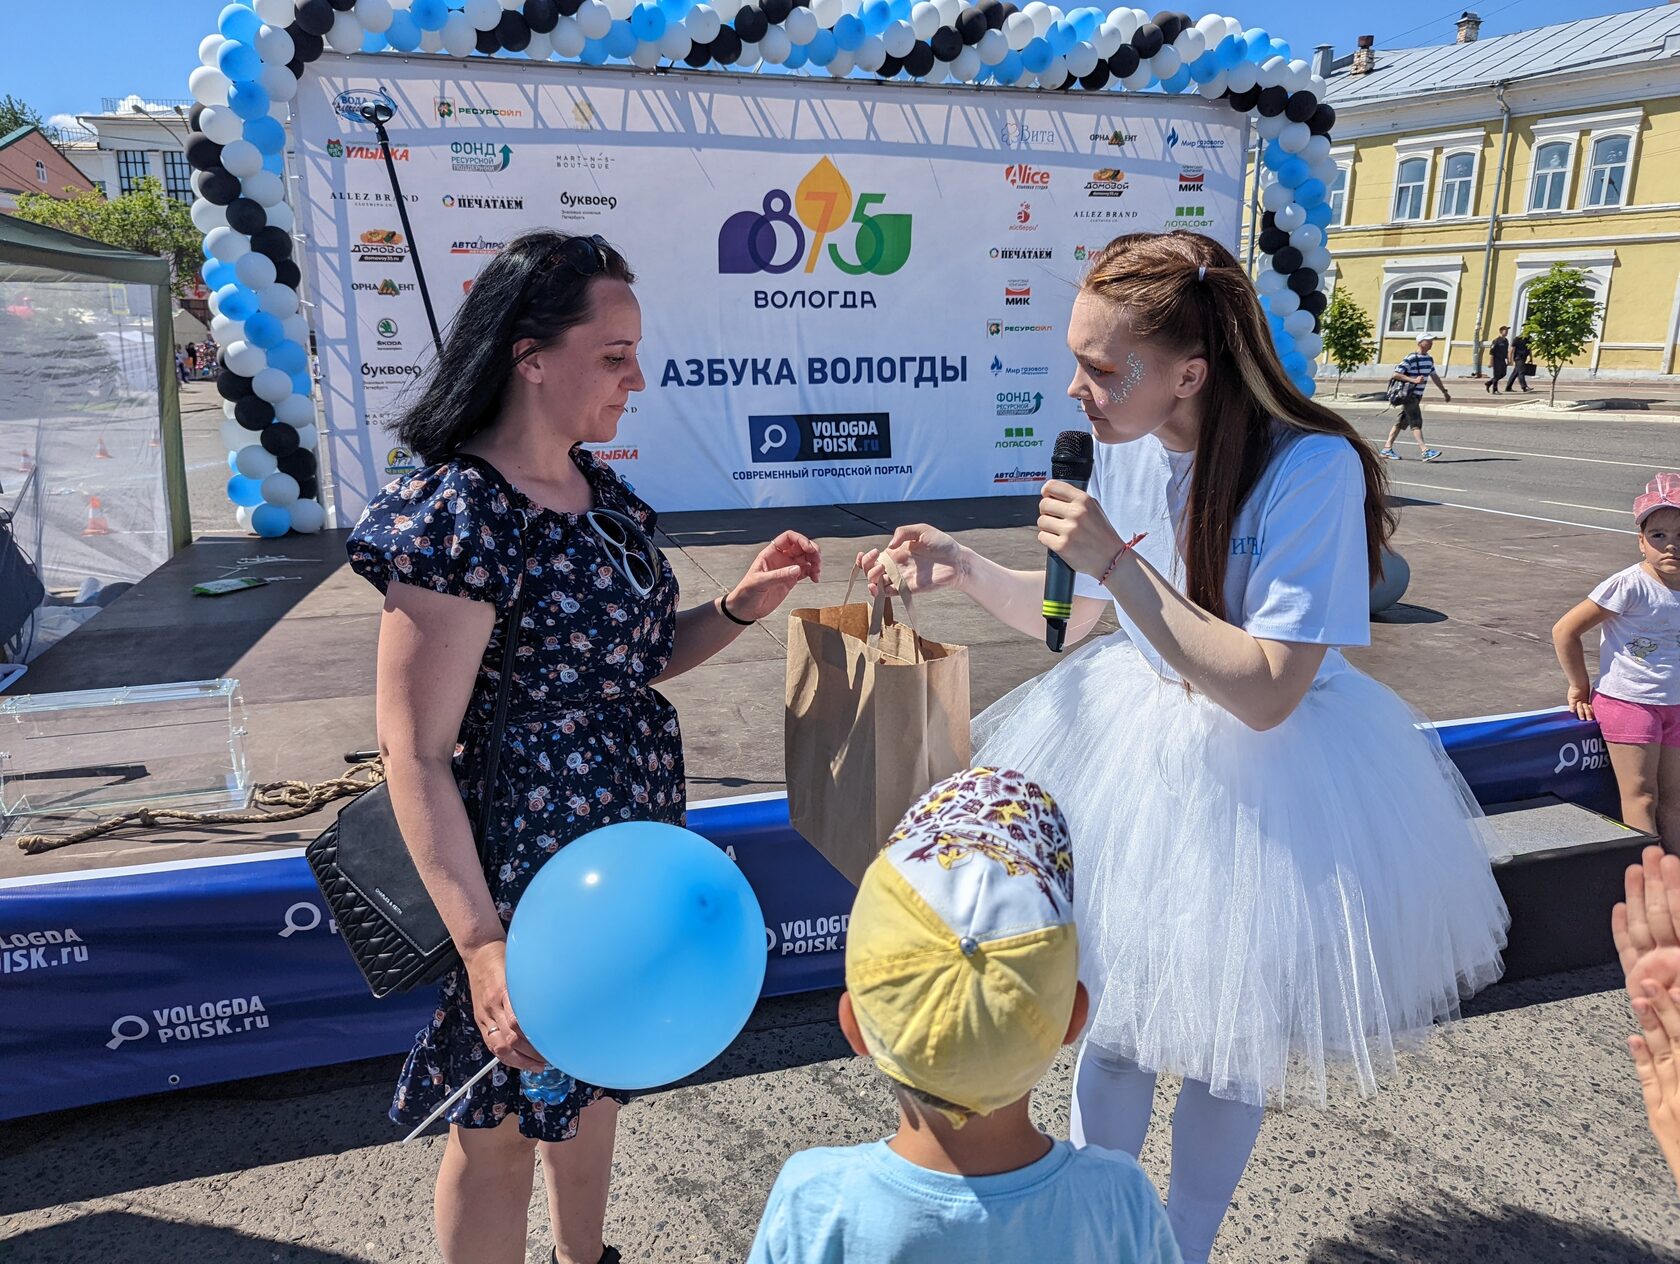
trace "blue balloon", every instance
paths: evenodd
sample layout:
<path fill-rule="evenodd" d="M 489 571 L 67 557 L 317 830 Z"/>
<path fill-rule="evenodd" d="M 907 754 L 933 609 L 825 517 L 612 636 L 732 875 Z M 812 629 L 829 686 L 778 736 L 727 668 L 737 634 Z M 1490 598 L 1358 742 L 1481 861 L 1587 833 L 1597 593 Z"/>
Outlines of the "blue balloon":
<path fill-rule="evenodd" d="M 448 8 L 444 0 L 413 0 L 408 13 L 423 32 L 440 30 L 448 17 Z"/>
<path fill-rule="evenodd" d="M 1310 166 L 1298 156 L 1292 155 L 1277 166 L 1276 173 L 1278 182 L 1286 187 L 1294 189 L 1310 177 Z"/>
<path fill-rule="evenodd" d="M 385 50 L 389 45 L 386 34 L 369 31 L 365 31 L 361 48 L 362 52 L 378 53 Z"/>
<path fill-rule="evenodd" d="M 230 471 L 237 473 L 237 452 L 229 452 L 228 459 L 228 464 Z"/>
<path fill-rule="evenodd" d="M 1334 219 L 1332 209 L 1326 201 L 1306 208 L 1306 216 L 1307 222 L 1323 228 L 1328 228 Z"/>
<path fill-rule="evenodd" d="M 1000 83 L 1007 84 L 1013 84 L 1021 78 L 1024 70 L 1022 54 L 1010 49 L 994 69 L 995 76 Z"/>
<path fill-rule="evenodd" d="M 270 313 L 259 310 L 245 319 L 245 341 L 266 350 L 275 349 L 286 340 L 281 320 Z M 271 354 L 268 361 L 271 366 L 280 367 Z"/>
<path fill-rule="evenodd" d="M 886 0 L 866 0 L 862 7 L 859 15 L 867 34 L 876 35 L 881 34 L 893 19 L 891 4 Z"/>
<path fill-rule="evenodd" d="M 257 298 L 252 291 L 236 284 L 222 286 L 215 293 L 218 308 L 221 314 L 233 320 L 243 320 L 259 309 Z"/>
<path fill-rule="evenodd" d="M 1269 170 L 1275 171 L 1285 162 L 1295 155 L 1282 148 L 1278 140 L 1274 139 L 1264 145 L 1261 157 L 1264 166 Z"/>
<path fill-rule="evenodd" d="M 248 120 L 266 116 L 270 106 L 270 96 L 266 89 L 259 83 L 251 81 L 240 81 L 231 85 L 228 97 L 228 104 L 233 113 L 242 119 Z"/>
<path fill-rule="evenodd" d="M 411 10 L 407 11 L 399 10 L 393 13 L 392 23 L 384 34 L 392 47 L 400 51 L 412 51 L 418 48 L 421 40 L 423 28 L 419 25 Z"/>
<path fill-rule="evenodd" d="M 867 33 L 861 20 L 856 15 L 844 14 L 834 24 L 832 32 L 838 48 L 844 51 L 853 52 L 860 46 Z"/>
<path fill-rule="evenodd" d="M 1218 57 L 1215 53 L 1205 53 L 1188 66 L 1191 79 L 1198 84 L 1205 84 L 1213 80 L 1222 70 Z"/>
<path fill-rule="evenodd" d="M 307 370 L 292 374 L 292 381 L 293 393 L 306 399 L 310 397 L 313 390 L 313 381 Z"/>
<path fill-rule="evenodd" d="M 1181 65 L 1178 71 L 1167 79 L 1161 81 L 1160 85 L 1164 92 L 1177 93 L 1184 91 L 1191 81 L 1189 69 Z"/>
<path fill-rule="evenodd" d="M 1233 68 L 1243 60 L 1246 47 L 1239 35 L 1229 35 L 1224 38 L 1217 47 L 1216 52 L 1221 67 L 1225 69 Z"/>
<path fill-rule="evenodd" d="M 1100 20 L 1100 16 L 1096 10 L 1088 8 L 1077 11 L 1070 15 L 1074 31 L 1079 41 L 1090 41 L 1097 30 Z"/>
<path fill-rule="evenodd" d="M 1243 32 L 1241 37 L 1243 44 L 1243 59 L 1258 63 L 1264 61 L 1271 55 L 1270 51 L 1271 37 L 1263 28 L 1249 28 Z"/>
<path fill-rule="evenodd" d="M 259 504 L 251 514 L 252 527 L 260 537 L 275 538 L 285 535 L 291 528 L 291 514 L 289 508 L 271 504 Z"/>
<path fill-rule="evenodd" d="M 580 60 L 587 64 L 596 65 L 604 64 L 608 58 L 608 53 L 604 41 L 600 39 L 587 39 L 580 55 Z"/>
<path fill-rule="evenodd" d="M 1310 176 L 1295 187 L 1295 200 L 1307 208 L 1324 200 L 1328 192 L 1322 181 Z"/>
<path fill-rule="evenodd" d="M 687 14 L 691 7 L 691 0 L 658 0 L 658 6 L 667 17 L 668 21 L 679 21 Z"/>
<path fill-rule="evenodd" d="M 782 65 L 789 70 L 797 70 L 806 65 L 809 57 L 808 47 L 794 44 Z"/>
<path fill-rule="evenodd" d="M 819 29 L 807 47 L 809 62 L 817 67 L 826 67 L 834 58 L 838 50 L 838 44 L 832 30 Z"/>
<path fill-rule="evenodd" d="M 256 80 L 264 67 L 260 57 L 253 45 L 238 41 L 231 41 L 223 45 L 217 56 L 218 69 L 231 81 Z"/>
<path fill-rule="evenodd" d="M 284 175 L 284 156 L 281 151 L 263 154 L 263 169 L 275 174 Z"/>
<path fill-rule="evenodd" d="M 642 821 L 610 825 L 569 843 L 541 867 L 514 911 L 505 953 L 509 998 L 523 1033 L 550 1064 L 578 1079 L 626 1089 L 652 1088 L 683 1078 L 711 1062 L 739 1035 L 759 998 L 767 961 L 762 908 L 740 870 L 715 844 L 678 826 Z"/>
<path fill-rule="evenodd" d="M 259 481 L 237 474 L 227 481 L 226 493 L 230 501 L 236 505 L 250 507 L 263 504 Z"/>
<path fill-rule="evenodd" d="M 890 7 L 892 20 L 909 21 L 913 7 L 912 0 L 892 0 Z"/>
<path fill-rule="evenodd" d="M 660 39 L 666 31 L 668 24 L 667 17 L 656 4 L 640 4 L 633 10 L 629 20 L 630 29 L 638 40 L 651 43 Z"/>
<path fill-rule="evenodd" d="M 1300 377 L 1306 374 L 1308 363 L 1307 358 L 1298 351 L 1292 349 L 1285 352 L 1280 358 L 1282 366 L 1291 377 Z"/>
<path fill-rule="evenodd" d="M 1047 69 L 1054 55 L 1047 40 L 1034 36 L 1019 53 L 1025 69 L 1037 74 Z"/>
<path fill-rule="evenodd" d="M 233 3 L 222 9 L 218 18 L 217 28 L 221 35 L 228 39 L 252 44 L 263 22 L 248 5 Z"/>
<path fill-rule="evenodd" d="M 1077 36 L 1073 27 L 1065 20 L 1057 20 L 1050 25 L 1046 32 L 1045 37 L 1055 55 L 1064 56 L 1068 53 L 1077 41 Z"/>
<path fill-rule="evenodd" d="M 237 285 L 237 278 L 235 270 L 231 264 L 215 259 L 207 259 L 200 272 L 206 287 L 213 291 L 219 290 L 228 285 Z"/>
<path fill-rule="evenodd" d="M 628 58 L 635 49 L 638 39 L 627 20 L 615 20 L 603 41 L 604 47 L 609 55 L 619 58 Z"/>
<path fill-rule="evenodd" d="M 285 127 L 275 118 L 266 114 L 246 122 L 243 131 L 244 138 L 256 146 L 266 159 L 270 155 L 279 156 L 285 147 Z"/>
<path fill-rule="evenodd" d="M 1273 56 L 1281 57 L 1286 61 L 1290 60 L 1292 56 L 1290 45 L 1285 41 L 1273 38 L 1270 42 L 1270 52 L 1266 60 Z"/>
<path fill-rule="evenodd" d="M 302 346 L 295 341 L 283 340 L 267 351 L 267 365 L 294 376 L 306 370 L 308 366 L 307 354 Z"/>

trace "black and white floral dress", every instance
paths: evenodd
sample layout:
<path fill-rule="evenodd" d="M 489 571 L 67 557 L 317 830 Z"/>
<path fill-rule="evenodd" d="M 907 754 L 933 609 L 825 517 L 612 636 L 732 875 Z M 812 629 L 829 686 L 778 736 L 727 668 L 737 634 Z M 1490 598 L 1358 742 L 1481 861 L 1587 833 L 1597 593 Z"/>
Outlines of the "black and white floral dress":
<path fill-rule="evenodd" d="M 542 509 L 476 459 L 462 455 L 399 479 L 371 503 L 348 540 L 351 567 L 383 592 L 393 580 L 496 605 L 498 613 L 457 742 L 453 770 L 471 822 L 479 821 L 490 729 L 513 599 L 523 586 L 524 605 L 509 712 L 485 854 L 485 877 L 505 925 L 537 870 L 565 844 L 595 829 L 622 820 L 684 821 L 685 792 L 680 732 L 675 708 L 649 685 L 666 667 L 673 645 L 679 585 L 662 557 L 658 582 L 644 598 L 626 581 L 583 516 Z M 477 1026 L 464 968 L 445 977 L 438 1005 L 402 1069 L 390 1114 L 398 1124 L 416 1124 L 490 1058 Z M 627 1101 L 627 1095 L 581 1082 L 563 1102 L 544 1105 L 522 1096 L 517 1073 L 500 1065 L 445 1116 L 462 1127 L 492 1127 L 516 1112 L 522 1134 L 550 1142 L 574 1135 L 579 1110 L 601 1096 Z M 580 447 L 570 455 L 593 489 L 595 508 L 617 510 L 652 533 L 656 515 L 611 468 Z"/>

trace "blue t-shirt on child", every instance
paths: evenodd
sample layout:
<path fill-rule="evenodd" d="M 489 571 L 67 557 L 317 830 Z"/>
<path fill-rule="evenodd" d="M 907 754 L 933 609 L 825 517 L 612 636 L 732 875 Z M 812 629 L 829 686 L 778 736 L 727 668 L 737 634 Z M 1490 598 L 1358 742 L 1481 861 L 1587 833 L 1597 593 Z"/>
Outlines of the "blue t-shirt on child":
<path fill-rule="evenodd" d="M 1055 1141 L 1047 1156 L 1017 1171 L 982 1177 L 967 1177 L 923 1169 L 898 1156 L 885 1141 L 860 1146 L 813 1149 L 795 1154 L 785 1164 L 768 1199 L 748 1264 L 1009 1264 L 1031 1260 L 1088 1262 L 1099 1264 L 1178 1264 L 1181 1258 L 1158 1194 L 1136 1161 L 1125 1153 Z"/>

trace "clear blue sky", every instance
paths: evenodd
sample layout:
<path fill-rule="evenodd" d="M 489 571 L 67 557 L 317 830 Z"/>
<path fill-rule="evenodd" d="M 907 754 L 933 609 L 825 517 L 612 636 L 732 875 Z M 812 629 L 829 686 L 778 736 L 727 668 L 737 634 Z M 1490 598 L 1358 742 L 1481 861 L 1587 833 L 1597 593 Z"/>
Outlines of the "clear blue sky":
<path fill-rule="evenodd" d="M 0 93 L 21 97 L 47 117 L 97 110 L 102 97 L 185 98 L 185 78 L 196 64 L 196 44 L 209 32 L 226 0 L 0 0 Z M 1233 0 L 1227 4 L 1185 6 L 1195 16 L 1222 10 L 1289 40 L 1300 56 L 1316 44 L 1328 41 L 1344 54 L 1360 33 L 1376 35 L 1378 45 L 1394 47 L 1450 42 L 1459 12 L 1472 7 L 1483 16 L 1482 36 L 1644 7 L 1627 0 L 1485 0 L 1449 5 L 1443 0 L 1419 0 L 1410 5 L 1356 0 Z M 1064 0 L 1064 7 L 1077 7 L 1078 0 Z"/>

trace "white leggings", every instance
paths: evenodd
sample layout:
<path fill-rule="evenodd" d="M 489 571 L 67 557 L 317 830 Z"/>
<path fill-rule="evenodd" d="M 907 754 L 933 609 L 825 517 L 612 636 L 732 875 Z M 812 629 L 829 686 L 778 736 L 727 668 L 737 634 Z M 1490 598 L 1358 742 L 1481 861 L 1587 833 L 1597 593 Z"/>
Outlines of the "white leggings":
<path fill-rule="evenodd" d="M 1257 1138 L 1265 1111 L 1259 1107 L 1213 1097 L 1206 1084 L 1186 1079 L 1173 1114 L 1171 1185 L 1167 1203 L 1168 1215 L 1185 1264 L 1206 1264 L 1219 1228 Z M 1076 1068 L 1070 1132 L 1075 1146 L 1094 1145 L 1139 1155 L 1151 1121 L 1155 1076 L 1130 1061 L 1100 1052 L 1087 1043 L 1081 1051 Z"/>

